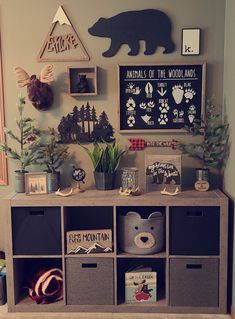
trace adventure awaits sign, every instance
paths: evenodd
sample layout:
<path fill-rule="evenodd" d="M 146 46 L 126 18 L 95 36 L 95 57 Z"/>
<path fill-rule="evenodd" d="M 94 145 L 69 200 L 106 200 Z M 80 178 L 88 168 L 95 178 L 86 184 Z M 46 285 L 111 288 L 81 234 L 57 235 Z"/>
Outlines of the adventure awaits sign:
<path fill-rule="evenodd" d="M 178 130 L 184 128 L 185 125 L 192 126 L 195 120 L 199 119 L 203 116 L 204 100 L 205 72 L 205 63 L 183 64 L 178 64 L 156 65 L 119 65 L 119 79 L 120 121 L 120 131 L 165 130 Z"/>
<path fill-rule="evenodd" d="M 101 230 L 96 230 L 74 231 L 68 231 L 67 234 L 67 253 L 70 254 L 82 254 L 97 253 L 101 253 L 112 252 L 112 230 L 110 229 L 103 229 Z"/>

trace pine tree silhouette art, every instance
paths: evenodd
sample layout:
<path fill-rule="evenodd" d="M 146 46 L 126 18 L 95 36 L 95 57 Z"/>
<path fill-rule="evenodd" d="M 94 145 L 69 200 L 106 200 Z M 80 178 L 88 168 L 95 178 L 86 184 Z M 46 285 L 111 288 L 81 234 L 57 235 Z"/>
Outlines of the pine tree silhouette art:
<path fill-rule="evenodd" d="M 97 118 L 97 113 L 94 106 L 90 106 L 89 102 L 87 102 L 86 106 L 82 105 L 79 110 L 78 106 L 74 106 L 72 112 L 67 115 L 62 117 L 60 122 L 58 126 L 58 130 L 60 137 L 60 143 L 66 144 L 75 143 L 79 142 L 80 143 L 106 142 L 111 142 L 115 140 L 114 135 L 113 137 L 114 132 L 113 128 L 108 119 L 107 114 L 103 111 Z"/>

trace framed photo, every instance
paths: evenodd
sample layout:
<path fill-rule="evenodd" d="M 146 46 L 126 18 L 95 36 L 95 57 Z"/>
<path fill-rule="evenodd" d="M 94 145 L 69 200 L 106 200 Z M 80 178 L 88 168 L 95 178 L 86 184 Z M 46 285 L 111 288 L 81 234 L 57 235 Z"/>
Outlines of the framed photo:
<path fill-rule="evenodd" d="M 201 62 L 187 63 L 179 63 L 139 64 L 118 65 L 119 87 L 119 129 L 120 133 L 130 133 L 181 132 L 185 132 L 185 126 L 192 127 L 195 121 L 199 120 L 204 117 L 205 89 L 206 63 Z"/>
<path fill-rule="evenodd" d="M 48 193 L 47 182 L 47 173 L 40 172 L 36 172 L 34 173 L 26 173 L 25 176 L 25 189 L 26 195 L 41 195 L 46 194 Z"/>
<path fill-rule="evenodd" d="M 182 39 L 181 54 L 184 55 L 200 55 L 200 37 L 201 29 L 197 28 L 192 28 L 194 29 L 188 28 L 184 28 L 186 29 L 182 29 Z"/>
<path fill-rule="evenodd" d="M 147 154 L 145 157 L 145 171 L 146 191 L 157 191 L 155 190 L 162 191 L 165 187 L 167 191 L 175 191 L 176 187 L 181 191 L 181 178 L 182 180 L 181 171 L 181 155 L 151 155 Z"/>

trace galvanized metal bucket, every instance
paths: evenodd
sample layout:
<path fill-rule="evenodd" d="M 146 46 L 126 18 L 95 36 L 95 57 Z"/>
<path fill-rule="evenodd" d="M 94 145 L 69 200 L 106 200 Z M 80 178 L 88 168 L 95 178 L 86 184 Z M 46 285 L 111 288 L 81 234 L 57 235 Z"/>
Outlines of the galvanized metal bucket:
<path fill-rule="evenodd" d="M 25 173 L 28 173 L 28 171 L 24 171 L 16 170 L 15 173 L 15 192 L 18 193 L 24 193 L 25 191 Z"/>

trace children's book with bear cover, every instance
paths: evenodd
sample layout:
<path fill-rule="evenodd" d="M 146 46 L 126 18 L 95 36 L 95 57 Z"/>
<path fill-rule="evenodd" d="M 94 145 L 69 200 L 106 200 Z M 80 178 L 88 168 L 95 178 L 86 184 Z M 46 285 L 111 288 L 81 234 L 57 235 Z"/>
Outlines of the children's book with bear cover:
<path fill-rule="evenodd" d="M 139 267 L 128 270 L 125 274 L 125 303 L 152 302 L 157 302 L 157 272 L 152 271 L 152 268 L 149 267 L 147 268 Z"/>

